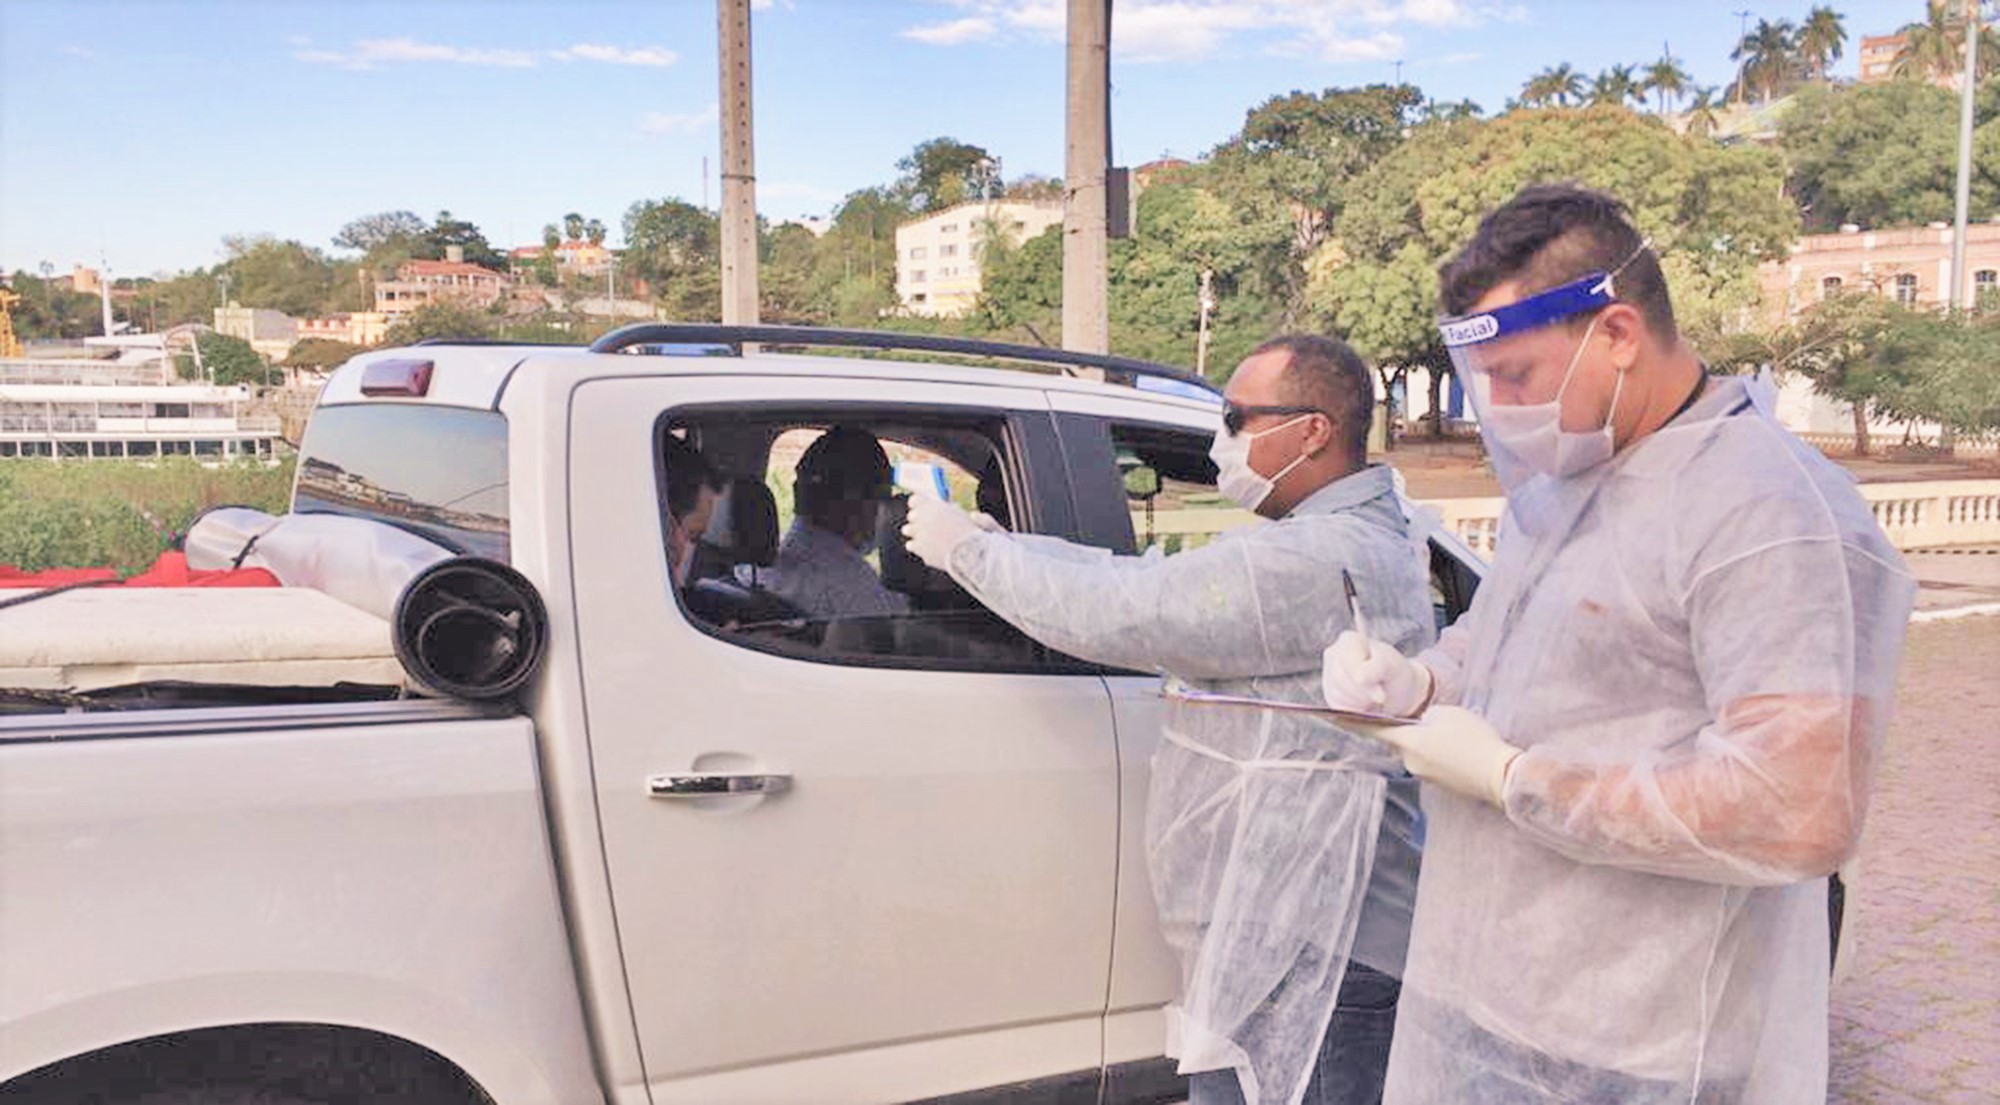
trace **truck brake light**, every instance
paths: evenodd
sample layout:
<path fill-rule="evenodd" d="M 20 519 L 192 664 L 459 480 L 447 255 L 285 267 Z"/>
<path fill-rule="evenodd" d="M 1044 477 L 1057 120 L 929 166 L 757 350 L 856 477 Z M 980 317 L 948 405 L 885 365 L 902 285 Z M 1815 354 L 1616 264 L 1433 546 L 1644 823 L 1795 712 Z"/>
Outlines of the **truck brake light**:
<path fill-rule="evenodd" d="M 433 371 L 434 362 L 430 360 L 406 359 L 389 359 L 366 365 L 360 389 L 364 396 L 422 397 L 426 395 Z"/>

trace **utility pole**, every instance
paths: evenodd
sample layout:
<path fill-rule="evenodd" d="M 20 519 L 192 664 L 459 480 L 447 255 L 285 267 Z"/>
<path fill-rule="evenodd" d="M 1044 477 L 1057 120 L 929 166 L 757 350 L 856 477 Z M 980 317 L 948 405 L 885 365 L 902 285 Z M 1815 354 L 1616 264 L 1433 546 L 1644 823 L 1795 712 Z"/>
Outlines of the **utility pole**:
<path fill-rule="evenodd" d="M 1740 50 L 1743 42 L 1747 37 L 1747 20 L 1754 13 L 1747 10 L 1732 13 L 1739 17 L 1739 36 L 1738 49 Z M 1737 82 L 1736 99 L 1739 104 L 1744 102 L 1744 78 L 1747 67 L 1747 59 L 1739 65 L 1739 74 Z"/>
<path fill-rule="evenodd" d="M 722 320 L 725 325 L 754 325 L 758 320 L 757 251 L 752 116 L 750 0 L 718 0 L 720 52 L 721 158 L 722 206 L 721 216 Z"/>
<path fill-rule="evenodd" d="M 1108 352 L 1107 170 L 1109 163 L 1109 131 L 1108 62 L 1111 0 L 1067 0 L 1067 105 L 1062 316 L 1062 345 L 1067 350 L 1100 353 Z"/>
<path fill-rule="evenodd" d="M 1949 303 L 1952 310 L 1960 310 L 1969 306 L 1965 301 L 1965 264 L 1966 256 L 1977 65 L 1977 51 L 1980 32 L 1978 0 L 1965 0 L 1965 58 L 1962 79 L 1954 226 L 1949 285 Z"/>
<path fill-rule="evenodd" d="M 1199 315 L 1196 374 L 1205 379 L 1205 370 L 1210 341 L 1210 325 L 1211 313 L 1215 304 L 1212 292 L 1212 269 L 1204 268 L 1200 275 L 1198 298 Z"/>

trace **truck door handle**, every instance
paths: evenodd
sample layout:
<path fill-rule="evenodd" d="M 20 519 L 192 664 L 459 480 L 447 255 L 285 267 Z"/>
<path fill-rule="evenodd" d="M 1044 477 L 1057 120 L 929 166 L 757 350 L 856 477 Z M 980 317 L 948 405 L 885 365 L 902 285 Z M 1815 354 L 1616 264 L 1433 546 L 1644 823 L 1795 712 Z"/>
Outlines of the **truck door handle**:
<path fill-rule="evenodd" d="M 739 795 L 775 795 L 791 790 L 792 777 L 787 774 L 727 774 L 671 773 L 651 776 L 647 782 L 650 795 L 656 798 L 684 798 Z"/>

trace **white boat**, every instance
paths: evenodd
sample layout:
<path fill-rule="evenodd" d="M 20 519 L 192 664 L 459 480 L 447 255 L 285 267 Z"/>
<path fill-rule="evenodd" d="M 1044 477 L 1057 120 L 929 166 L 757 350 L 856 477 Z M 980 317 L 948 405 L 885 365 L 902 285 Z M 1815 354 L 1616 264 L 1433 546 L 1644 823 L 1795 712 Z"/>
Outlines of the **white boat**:
<path fill-rule="evenodd" d="M 158 369 L 115 363 L 52 359 L 17 358 L 0 360 L 0 458 L 99 459 L 189 456 L 214 464 L 240 459 L 275 460 L 281 427 L 278 417 L 243 413 L 252 398 L 249 387 L 161 383 Z"/>

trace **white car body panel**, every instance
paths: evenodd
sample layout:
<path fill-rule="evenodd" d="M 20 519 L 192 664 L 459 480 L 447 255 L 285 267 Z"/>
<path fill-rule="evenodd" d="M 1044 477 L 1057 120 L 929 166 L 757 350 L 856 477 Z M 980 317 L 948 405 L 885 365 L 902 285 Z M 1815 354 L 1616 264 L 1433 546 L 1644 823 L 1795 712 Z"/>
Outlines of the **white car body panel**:
<path fill-rule="evenodd" d="M 0 864 L 8 881 L 0 905 L 0 1080 L 64 1057 L 127 1041 L 204 1026 L 286 1021 L 366 1028 L 420 1042 L 457 1064 L 500 1102 L 564 1104 L 598 1099 L 542 817 L 529 721 L 515 718 L 12 743 L 0 747 L 8 801 L 0 822 Z"/>

